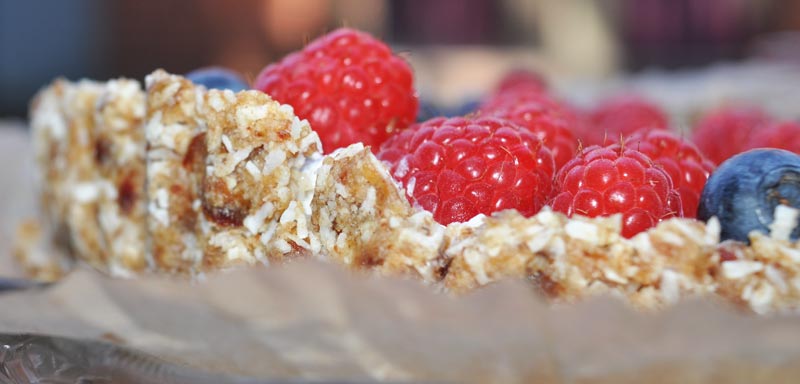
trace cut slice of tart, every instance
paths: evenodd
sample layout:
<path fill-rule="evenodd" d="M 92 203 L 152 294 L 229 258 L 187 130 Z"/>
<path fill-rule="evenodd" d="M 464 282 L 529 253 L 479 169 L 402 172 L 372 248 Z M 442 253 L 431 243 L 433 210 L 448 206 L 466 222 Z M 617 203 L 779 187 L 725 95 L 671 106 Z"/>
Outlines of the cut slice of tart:
<path fill-rule="evenodd" d="M 39 169 L 42 208 L 47 224 L 42 230 L 56 234 L 55 240 L 95 267 L 117 274 L 142 271 L 146 268 L 145 253 L 144 209 L 145 145 L 141 124 L 145 112 L 144 103 L 145 97 L 137 81 L 120 79 L 102 83 L 84 81 L 73 83 L 63 80 L 58 80 L 38 94 L 31 107 L 31 121 L 35 155 Z"/>
<path fill-rule="evenodd" d="M 296 117 L 291 107 L 277 103 L 261 92 L 255 91 L 234 92 L 204 89 L 179 76 L 157 71 L 147 78 L 147 120 L 145 124 L 147 143 L 147 174 L 148 224 L 153 268 L 160 271 L 196 273 L 235 265 L 269 261 L 311 252 L 318 248 L 315 236 L 308 230 L 307 207 L 313 193 L 314 178 L 303 169 L 320 156 L 321 144 L 307 122 Z"/>

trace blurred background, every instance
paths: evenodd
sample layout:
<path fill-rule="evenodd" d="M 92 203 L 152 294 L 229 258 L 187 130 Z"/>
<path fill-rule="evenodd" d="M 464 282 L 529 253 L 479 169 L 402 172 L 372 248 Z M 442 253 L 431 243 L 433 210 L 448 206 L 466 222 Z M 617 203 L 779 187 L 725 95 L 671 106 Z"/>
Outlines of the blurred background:
<path fill-rule="evenodd" d="M 170 0 L 154 1 L 120 0 L 24 1 L 0 0 L 0 117 L 25 117 L 31 95 L 55 77 L 106 79 L 119 76 L 140 78 L 158 67 L 180 74 L 207 65 L 229 66 L 251 79 L 266 65 L 321 34 L 344 25 L 365 30 L 389 42 L 412 62 L 418 74 L 417 83 L 421 93 L 435 93 L 441 82 L 472 83 L 472 90 L 485 87 L 503 67 L 532 66 L 555 78 L 599 80 L 644 70 L 697 68 L 720 62 L 759 59 L 800 63 L 800 0 L 405 0 L 242 0 L 231 2 L 208 0 Z"/>

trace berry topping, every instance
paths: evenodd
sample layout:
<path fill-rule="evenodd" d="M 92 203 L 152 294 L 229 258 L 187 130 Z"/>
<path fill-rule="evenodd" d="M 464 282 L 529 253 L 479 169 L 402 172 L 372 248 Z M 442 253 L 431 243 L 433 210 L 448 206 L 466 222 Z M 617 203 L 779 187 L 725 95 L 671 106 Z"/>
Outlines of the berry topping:
<path fill-rule="evenodd" d="M 751 136 L 749 142 L 749 148 L 774 148 L 787 150 L 796 153 L 800 153 L 800 123 L 791 121 L 781 122 L 771 123 L 756 131 L 751 132 Z"/>
<path fill-rule="evenodd" d="M 232 70 L 218 67 L 208 67 L 197 69 L 188 73 L 185 77 L 194 83 L 210 89 L 228 89 L 234 92 L 238 92 L 249 88 L 247 82 L 243 80 L 241 76 Z"/>
<path fill-rule="evenodd" d="M 800 209 L 800 156 L 784 150 L 774 149 L 755 149 L 734 156 L 722 163 L 709 179 L 703 191 L 698 209 L 698 219 L 707 220 L 715 216 L 719 219 L 721 226 L 721 240 L 733 239 L 749 243 L 748 234 L 752 231 L 769 232 L 770 226 L 773 222 L 775 210 L 778 205 L 784 205 Z M 795 223 L 790 235 L 792 240 L 797 240 L 800 233 L 800 228 Z"/>
<path fill-rule="evenodd" d="M 511 121 L 527 129 L 541 139 L 553 154 L 557 170 L 575 155 L 578 144 L 573 132 L 574 128 L 577 123 L 577 118 L 569 108 L 556 101 L 544 93 L 534 92 L 520 84 L 516 87 L 507 87 L 505 91 L 500 91 L 489 98 L 478 108 L 482 114 L 503 118 Z"/>
<path fill-rule="evenodd" d="M 694 134 L 692 139 L 701 151 L 712 161 L 716 164 L 720 164 L 732 156 L 751 148 L 749 143 L 751 132 L 770 122 L 768 115 L 760 109 L 753 107 L 732 107 L 728 106 L 711 112 L 703 117 L 696 125 L 694 129 Z"/>
<path fill-rule="evenodd" d="M 278 101 L 293 106 L 297 115 L 301 118 L 308 119 L 312 127 L 319 135 L 326 153 L 359 141 L 376 149 L 394 131 L 405 128 L 416 120 L 418 101 L 413 86 L 413 77 L 411 69 L 407 62 L 392 53 L 385 44 L 365 33 L 343 27 L 310 43 L 301 51 L 290 54 L 281 61 L 267 66 L 259 75 L 253 87 L 268 94 Z"/>
<path fill-rule="evenodd" d="M 622 214 L 622 234 L 626 237 L 630 237 L 655 225 L 658 221 L 677 216 L 683 216 L 679 192 L 674 189 L 671 177 L 644 154 L 628 146 L 612 145 L 607 147 L 593 146 L 586 148 L 559 170 L 555 179 L 556 197 L 550 202 L 553 209 L 571 216 L 575 214 L 591 217 L 604 216 L 618 213 Z"/>
<path fill-rule="evenodd" d="M 626 140 L 626 147 L 636 149 L 649 157 L 667 173 L 672 179 L 674 188 L 680 192 L 683 209 L 684 217 L 695 218 L 699 199 L 706 181 L 715 168 L 714 164 L 701 153 L 694 144 L 679 137 L 674 133 L 664 130 L 653 130 L 648 132 L 634 134 Z"/>
<path fill-rule="evenodd" d="M 506 209 L 515 209 L 525 216 L 533 215 L 540 210 L 551 193 L 554 165 L 551 153 L 535 135 L 509 121 L 490 117 L 479 117 L 475 119 L 457 118 L 437 118 L 413 126 L 391 137 L 381 148 L 378 154 L 380 159 L 389 163 L 392 176 L 404 186 L 410 201 L 433 213 L 435 220 L 442 224 L 467 221 L 478 214 L 487 214 Z"/>
<path fill-rule="evenodd" d="M 639 96 L 629 95 L 620 95 L 605 100 L 589 113 L 587 120 L 579 128 L 578 136 L 584 145 L 604 145 L 611 143 L 618 142 L 621 136 L 626 137 L 634 133 L 652 130 L 662 130 L 668 128 L 668 120 L 665 113 L 655 104 Z"/>

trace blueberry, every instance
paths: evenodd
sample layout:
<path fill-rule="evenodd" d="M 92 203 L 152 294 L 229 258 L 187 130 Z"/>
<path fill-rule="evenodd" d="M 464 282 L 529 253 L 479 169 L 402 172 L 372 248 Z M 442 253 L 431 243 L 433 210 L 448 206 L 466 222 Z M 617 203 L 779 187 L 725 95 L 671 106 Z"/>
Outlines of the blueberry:
<path fill-rule="evenodd" d="M 202 85 L 210 89 L 228 89 L 235 92 L 245 90 L 249 88 L 248 84 L 235 72 L 227 69 L 216 67 L 207 67 L 195 70 L 187 74 L 186 77 L 187 78 L 196 84 Z"/>
<path fill-rule="evenodd" d="M 703 221 L 715 216 L 719 219 L 721 226 L 721 240 L 732 239 L 749 243 L 748 235 L 753 229 L 768 234 L 776 206 L 781 204 L 800 209 L 800 156 L 788 151 L 776 149 L 754 149 L 732 157 L 720 165 L 708 180 L 701 195 L 697 217 Z M 789 235 L 794 242 L 800 234 L 800 226 L 796 226 Z"/>

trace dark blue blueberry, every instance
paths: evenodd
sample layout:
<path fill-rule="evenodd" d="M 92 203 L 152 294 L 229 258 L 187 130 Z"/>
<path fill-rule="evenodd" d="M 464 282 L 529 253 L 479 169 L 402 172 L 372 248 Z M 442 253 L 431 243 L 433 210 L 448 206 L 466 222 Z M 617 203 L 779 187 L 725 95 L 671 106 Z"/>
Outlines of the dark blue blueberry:
<path fill-rule="evenodd" d="M 764 233 L 769 233 L 768 226 L 772 223 L 775 209 L 779 204 L 800 208 L 800 156 L 788 151 L 776 149 L 755 149 L 734 156 L 721 164 L 708 180 L 701 195 L 697 218 L 705 221 L 714 216 L 721 222 L 721 240 L 732 239 L 750 243 L 747 236 L 753 229 Z M 791 231 L 791 240 L 797 240 L 800 235 L 800 225 Z"/>
<path fill-rule="evenodd" d="M 248 84 L 235 72 L 227 69 L 216 67 L 208 67 L 195 70 L 187 74 L 186 77 L 187 78 L 196 84 L 202 85 L 210 89 L 227 89 L 236 92 L 249 89 Z"/>

